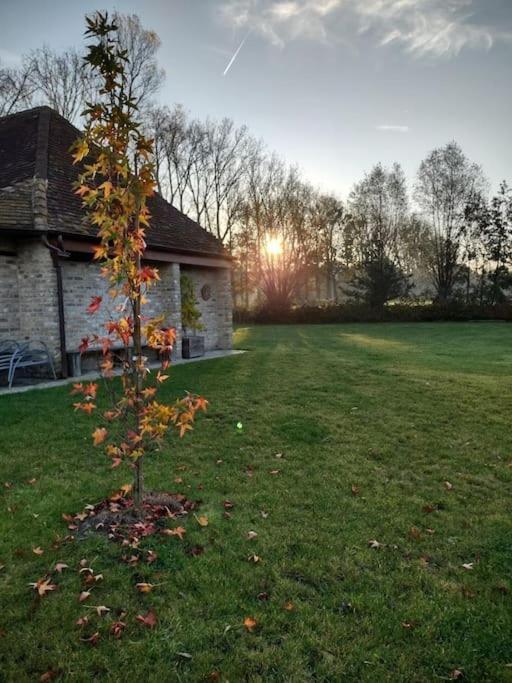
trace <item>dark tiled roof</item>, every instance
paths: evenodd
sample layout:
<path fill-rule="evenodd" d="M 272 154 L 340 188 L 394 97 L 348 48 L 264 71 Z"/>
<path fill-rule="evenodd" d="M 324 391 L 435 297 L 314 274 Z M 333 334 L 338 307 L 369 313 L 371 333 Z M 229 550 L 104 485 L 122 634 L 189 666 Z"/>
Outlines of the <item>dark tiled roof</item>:
<path fill-rule="evenodd" d="M 47 230 L 69 236 L 95 237 L 96 229 L 89 224 L 79 198 L 73 193 L 72 184 L 77 176 L 78 170 L 72 163 L 69 148 L 80 132 L 72 124 L 48 107 L 40 107 L 0 118 L 0 230 L 34 230 L 32 180 L 36 177 L 47 179 Z M 219 240 L 170 204 L 159 195 L 155 195 L 148 203 L 151 214 L 150 227 L 147 232 L 148 247 L 213 256 L 227 256 L 226 252 Z"/>

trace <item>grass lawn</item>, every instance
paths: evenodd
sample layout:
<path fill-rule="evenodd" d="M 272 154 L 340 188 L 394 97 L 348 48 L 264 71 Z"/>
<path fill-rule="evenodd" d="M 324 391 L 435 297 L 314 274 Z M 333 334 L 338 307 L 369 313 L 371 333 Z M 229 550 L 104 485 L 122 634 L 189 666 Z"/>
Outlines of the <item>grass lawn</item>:
<path fill-rule="evenodd" d="M 61 517 L 99 500 L 130 479 L 127 469 L 111 470 L 101 451 L 90 446 L 94 419 L 73 414 L 67 387 L 0 398 L 0 565 L 0 681 L 33 681 L 51 668 L 65 680 L 186 681 L 431 681 L 447 679 L 459 668 L 467 681 L 512 680 L 512 372 L 512 326 L 498 323 L 450 323 L 239 328 L 235 345 L 251 350 L 245 355 L 177 367 L 163 391 L 170 396 L 188 389 L 205 394 L 212 404 L 192 435 L 147 459 L 147 487 L 179 491 L 202 501 L 199 513 L 208 515 L 209 525 L 202 528 L 192 516 L 187 517 L 185 540 L 154 535 L 141 544 L 159 554 L 154 564 L 131 567 L 119 561 L 121 548 L 98 535 L 51 549 L 56 538 L 69 533 Z M 43 576 L 59 560 L 72 567 L 56 579 L 59 589 L 38 602 L 27 584 Z M 80 583 L 76 569 L 82 557 L 104 577 L 84 604 L 78 602 Z M 128 610 L 123 638 L 116 640 L 108 633 L 116 609 Z M 152 607 L 158 616 L 158 626 L 151 631 L 134 620 Z M 138 594 L 134 583 L 146 580 L 158 584 L 150 594 Z M 79 639 L 98 630 L 101 637 L 95 648 Z M 106 604 L 113 611 L 99 618 L 91 607 Z M 81 630 L 74 621 L 88 614 L 92 625 Z M 185 550 L 199 543 L 206 551 L 192 557 Z M 258 622 L 252 633 L 242 626 L 247 616 Z M 230 518 L 224 517 L 224 500 L 235 503 Z M 255 552 L 262 559 L 256 564 L 246 559 Z M 245 538 L 250 529 L 259 534 L 255 540 Z M 32 553 L 40 545 L 45 554 Z M 368 547 L 376 539 L 381 547 Z"/>

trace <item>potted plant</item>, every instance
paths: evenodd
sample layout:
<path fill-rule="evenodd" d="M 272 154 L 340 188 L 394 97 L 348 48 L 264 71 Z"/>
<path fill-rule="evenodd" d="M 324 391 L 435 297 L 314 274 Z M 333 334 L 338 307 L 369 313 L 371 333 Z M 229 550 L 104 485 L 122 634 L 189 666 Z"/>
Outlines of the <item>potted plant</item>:
<path fill-rule="evenodd" d="M 191 358 L 203 356 L 205 351 L 204 337 L 196 333 L 204 328 L 200 321 L 201 313 L 197 306 L 197 302 L 195 297 L 193 281 L 188 275 L 182 274 L 180 279 L 181 297 L 181 315 L 183 332 L 182 343 L 182 358 Z"/>

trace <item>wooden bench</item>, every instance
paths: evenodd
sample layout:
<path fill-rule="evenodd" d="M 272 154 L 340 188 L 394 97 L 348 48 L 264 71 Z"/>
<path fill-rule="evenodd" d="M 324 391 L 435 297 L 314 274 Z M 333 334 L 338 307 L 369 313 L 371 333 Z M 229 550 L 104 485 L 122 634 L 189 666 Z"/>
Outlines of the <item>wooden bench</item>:
<path fill-rule="evenodd" d="M 82 356 L 94 354 L 102 354 L 102 349 L 99 345 L 98 347 L 93 346 L 88 348 L 86 352 L 82 353 L 77 350 L 66 351 L 68 374 L 69 377 L 78 377 L 82 376 Z M 124 351 L 126 347 L 122 345 L 111 346 L 110 351 L 115 352 Z M 130 353 L 133 353 L 133 347 L 128 347 Z"/>

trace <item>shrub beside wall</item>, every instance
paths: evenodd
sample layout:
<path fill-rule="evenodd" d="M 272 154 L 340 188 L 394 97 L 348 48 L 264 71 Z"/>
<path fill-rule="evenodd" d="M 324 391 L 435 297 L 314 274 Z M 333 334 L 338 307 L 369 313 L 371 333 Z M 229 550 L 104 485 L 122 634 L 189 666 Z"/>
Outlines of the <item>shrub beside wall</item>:
<path fill-rule="evenodd" d="M 499 320 L 512 321 L 512 305 L 508 304 L 493 306 L 471 306 L 453 303 L 448 305 L 434 304 L 395 304 L 386 306 L 381 310 L 372 309 L 366 306 L 358 304 L 318 305 L 306 305 L 294 307 L 285 312 L 277 312 L 262 308 L 254 310 L 242 309 L 235 309 L 233 317 L 234 322 L 245 324 L 316 324 L 339 323 L 368 322 L 421 322 L 444 321 Z"/>

